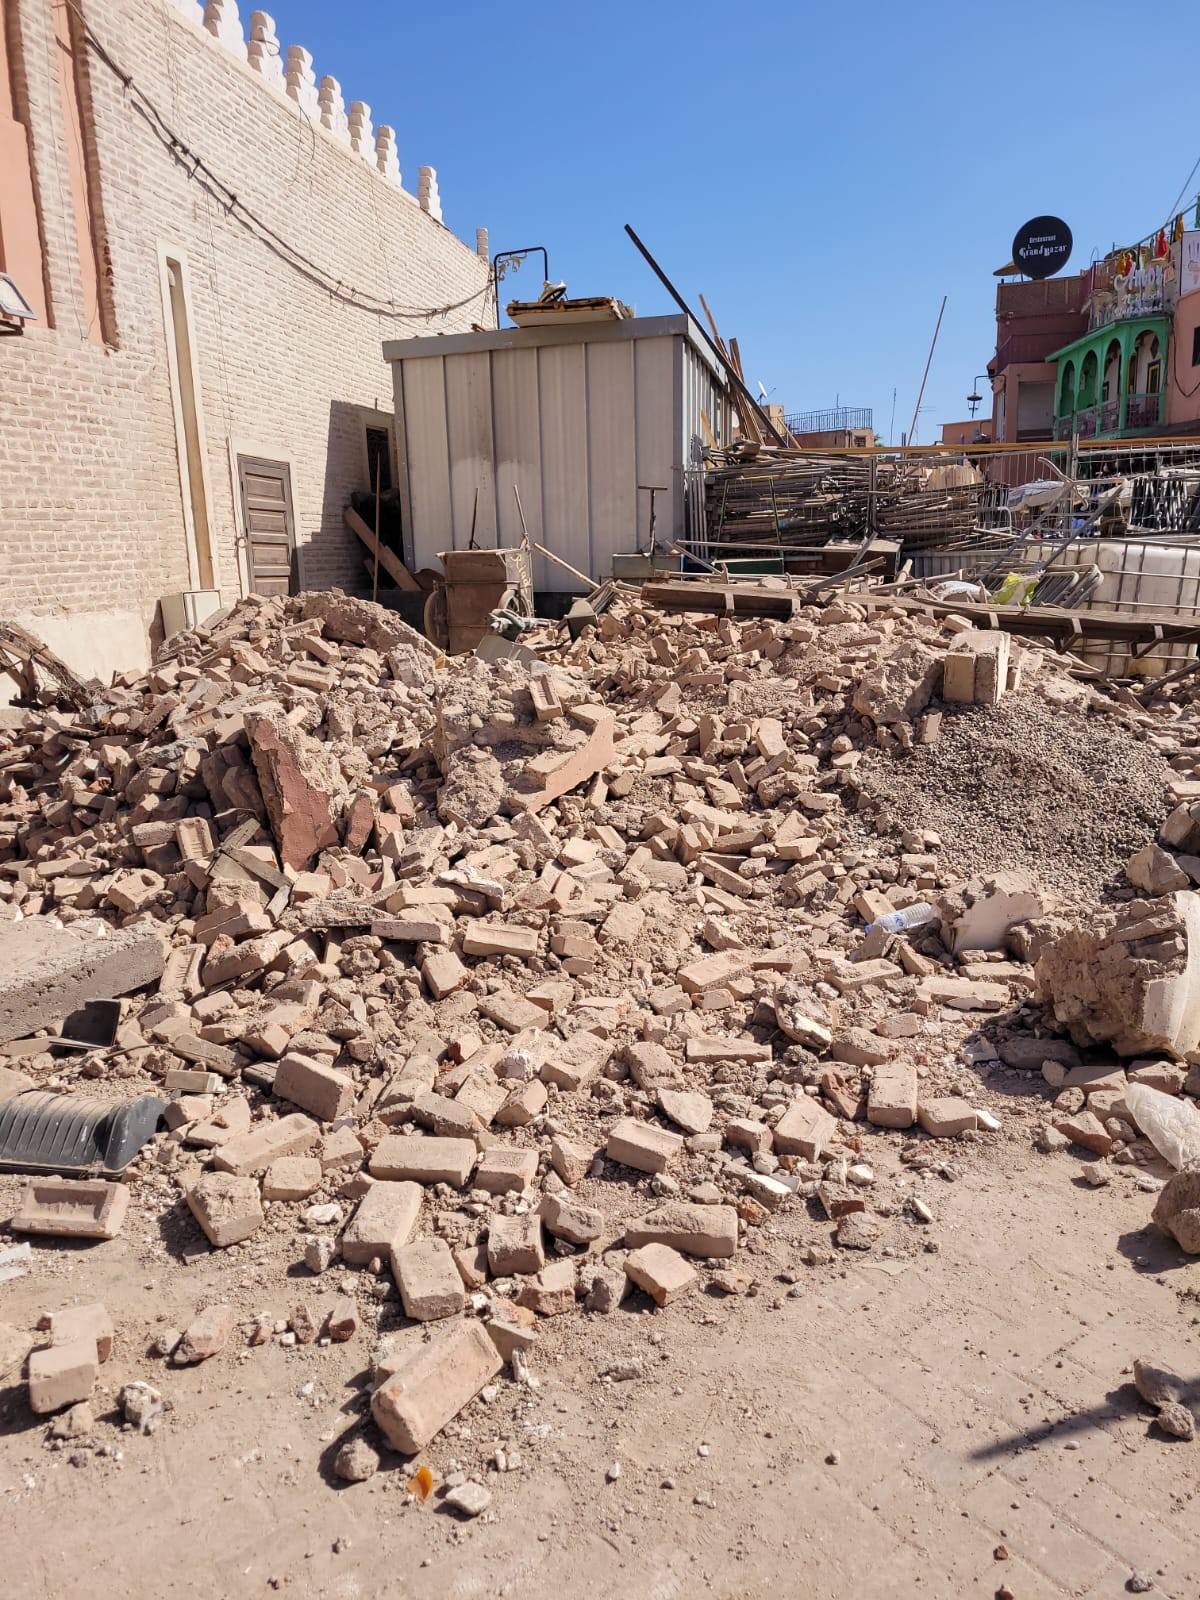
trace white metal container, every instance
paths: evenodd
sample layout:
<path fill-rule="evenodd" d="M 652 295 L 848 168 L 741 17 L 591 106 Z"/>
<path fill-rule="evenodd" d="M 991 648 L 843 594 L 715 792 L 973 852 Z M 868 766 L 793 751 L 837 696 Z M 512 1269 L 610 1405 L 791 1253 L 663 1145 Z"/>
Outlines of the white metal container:
<path fill-rule="evenodd" d="M 405 559 L 411 568 L 436 567 L 439 550 L 468 548 L 474 518 L 476 543 L 485 547 L 520 544 L 523 530 L 513 487 L 519 491 L 529 536 L 598 580 L 610 574 L 613 554 L 646 548 L 651 495 L 639 485 L 656 485 L 656 540 L 661 547 L 701 529 L 699 474 L 686 481 L 684 469 L 699 467 L 705 442 L 703 414 L 719 443 L 729 442 L 731 421 L 723 376 L 689 317 L 679 315 L 580 325 L 541 327 L 385 342 L 382 353 L 392 366 Z M 583 588 L 560 568 L 534 553 L 534 588 L 546 592 L 575 592 Z"/>

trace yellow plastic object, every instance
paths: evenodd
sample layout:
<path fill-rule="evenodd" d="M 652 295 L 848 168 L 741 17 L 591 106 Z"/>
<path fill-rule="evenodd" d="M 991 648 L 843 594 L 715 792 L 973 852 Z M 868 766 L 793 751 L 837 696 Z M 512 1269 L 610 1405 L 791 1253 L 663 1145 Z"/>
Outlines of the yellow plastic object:
<path fill-rule="evenodd" d="M 1010 572 L 997 589 L 993 591 L 990 598 L 993 604 L 999 605 L 1026 604 L 1036 580 L 1016 572 Z"/>

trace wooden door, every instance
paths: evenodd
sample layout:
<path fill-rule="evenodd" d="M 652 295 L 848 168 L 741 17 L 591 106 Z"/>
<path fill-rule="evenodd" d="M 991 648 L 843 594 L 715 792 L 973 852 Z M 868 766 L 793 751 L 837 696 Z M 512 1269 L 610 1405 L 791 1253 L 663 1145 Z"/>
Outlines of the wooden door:
<path fill-rule="evenodd" d="M 289 463 L 239 455 L 238 470 L 244 528 L 247 539 L 247 562 L 250 592 L 263 596 L 284 595 L 296 592 L 295 569 L 295 535 Z"/>

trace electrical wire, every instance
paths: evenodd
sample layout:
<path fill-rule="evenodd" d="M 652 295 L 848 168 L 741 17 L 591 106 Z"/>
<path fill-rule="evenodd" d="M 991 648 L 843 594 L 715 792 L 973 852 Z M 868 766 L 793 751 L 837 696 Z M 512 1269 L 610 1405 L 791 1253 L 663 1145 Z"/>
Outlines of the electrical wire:
<path fill-rule="evenodd" d="M 482 287 L 463 299 L 436 307 L 397 306 L 394 301 L 347 284 L 291 244 L 239 198 L 237 194 L 169 124 L 149 97 L 119 64 L 93 30 L 75 0 L 65 0 L 78 19 L 88 45 L 119 82 L 152 133 L 193 180 L 199 183 L 232 217 L 293 268 L 341 303 L 377 316 L 429 321 L 473 304 L 492 292 L 491 272 Z"/>
<path fill-rule="evenodd" d="M 1193 179 L 1200 170 L 1200 155 L 1196 161 L 1184 182 L 1174 204 L 1169 208 L 1167 222 L 1163 227 L 1170 226 L 1173 219 L 1180 214 L 1180 205 Z"/>

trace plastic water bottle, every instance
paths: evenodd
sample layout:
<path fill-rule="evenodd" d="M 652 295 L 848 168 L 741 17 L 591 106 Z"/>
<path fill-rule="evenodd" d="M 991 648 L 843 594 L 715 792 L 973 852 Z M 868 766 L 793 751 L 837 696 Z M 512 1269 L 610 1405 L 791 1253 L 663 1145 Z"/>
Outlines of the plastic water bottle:
<path fill-rule="evenodd" d="M 925 902 L 918 902 L 879 918 L 873 923 L 867 925 L 865 932 L 869 933 L 877 925 L 889 933 L 900 933 L 916 928 L 922 927 L 939 920 L 939 914 L 935 907 Z"/>
<path fill-rule="evenodd" d="M 1135 1082 L 1127 1085 L 1124 1098 L 1130 1114 L 1140 1130 L 1165 1160 L 1177 1170 L 1200 1161 L 1200 1113 L 1192 1102 L 1182 1097 L 1176 1097 Z"/>

